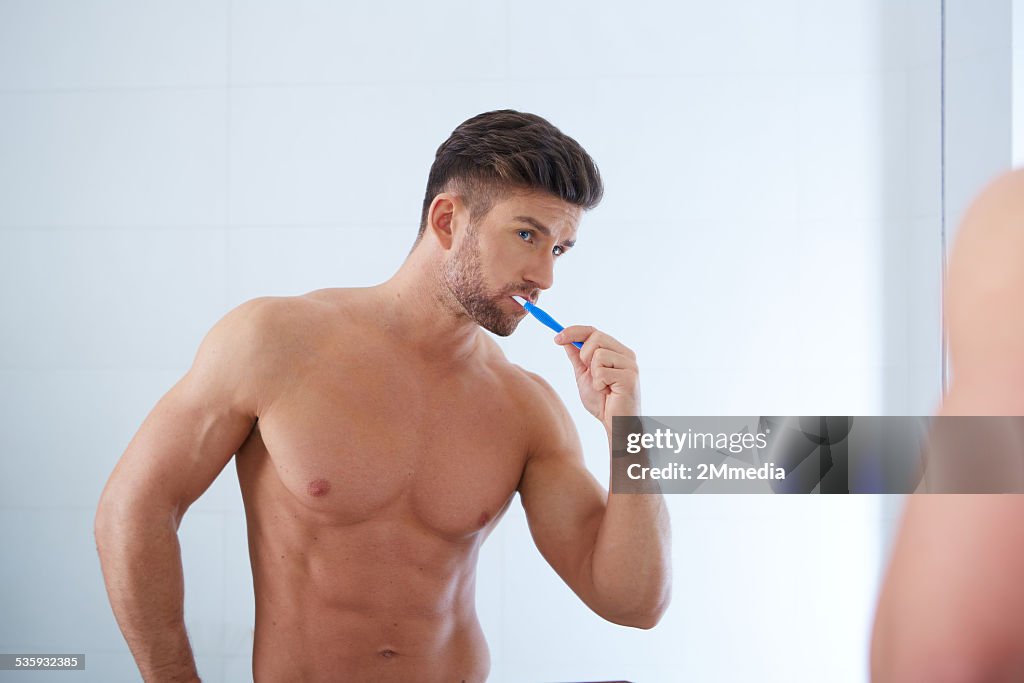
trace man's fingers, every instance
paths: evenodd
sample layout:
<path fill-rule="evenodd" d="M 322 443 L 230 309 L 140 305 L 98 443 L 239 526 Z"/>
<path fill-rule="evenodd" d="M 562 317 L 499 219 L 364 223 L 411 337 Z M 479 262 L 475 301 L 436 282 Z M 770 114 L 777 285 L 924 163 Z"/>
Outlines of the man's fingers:
<path fill-rule="evenodd" d="M 597 330 L 591 326 L 579 325 L 575 325 L 564 328 L 557 336 L 559 343 L 570 343 L 574 341 L 585 342 L 589 336 Z"/>
<path fill-rule="evenodd" d="M 637 373 L 631 370 L 606 367 L 600 367 L 591 369 L 591 378 L 592 386 L 595 391 L 602 391 L 606 387 L 610 387 L 615 386 L 619 393 L 627 393 L 634 388 L 637 380 Z"/>
<path fill-rule="evenodd" d="M 636 356 L 634 352 L 609 335 L 591 326 L 575 325 L 566 328 L 554 338 L 556 342 L 564 346 L 572 362 L 577 376 L 588 370 L 596 377 L 595 373 L 600 368 L 632 371 L 635 376 L 637 369 Z M 572 342 L 582 342 L 582 347 L 578 351 L 572 346 Z M 595 389 L 599 389 L 606 385 L 595 384 Z"/>
<path fill-rule="evenodd" d="M 634 359 L 622 353 L 603 347 L 596 348 L 592 347 L 588 349 L 586 345 L 580 351 L 581 360 L 589 367 L 593 368 L 598 367 L 605 367 L 623 369 L 636 369 L 637 365 Z"/>
<path fill-rule="evenodd" d="M 561 344 L 570 343 L 575 341 L 584 342 L 584 350 L 588 343 L 593 347 L 607 348 L 618 352 L 635 359 L 635 355 L 633 351 L 613 337 L 591 326 L 581 325 L 575 325 L 564 328 L 556 337 L 556 341 Z"/>
<path fill-rule="evenodd" d="M 575 374 L 578 375 L 586 371 L 588 366 L 580 359 L 580 349 L 578 349 L 570 343 L 567 343 L 563 346 L 573 366 Z"/>

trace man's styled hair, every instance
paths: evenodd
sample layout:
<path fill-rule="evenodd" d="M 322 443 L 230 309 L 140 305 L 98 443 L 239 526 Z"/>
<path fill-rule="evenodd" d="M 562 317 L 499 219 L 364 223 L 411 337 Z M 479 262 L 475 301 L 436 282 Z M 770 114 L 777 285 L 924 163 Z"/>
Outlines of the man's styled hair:
<path fill-rule="evenodd" d="M 511 110 L 498 110 L 477 115 L 460 124 L 438 149 L 430 170 L 416 243 L 424 234 L 432 201 L 441 192 L 452 192 L 461 196 L 469 208 L 471 222 L 486 215 L 496 202 L 518 190 L 540 190 L 587 210 L 597 206 L 603 196 L 603 186 L 597 166 L 581 145 L 540 116 Z"/>

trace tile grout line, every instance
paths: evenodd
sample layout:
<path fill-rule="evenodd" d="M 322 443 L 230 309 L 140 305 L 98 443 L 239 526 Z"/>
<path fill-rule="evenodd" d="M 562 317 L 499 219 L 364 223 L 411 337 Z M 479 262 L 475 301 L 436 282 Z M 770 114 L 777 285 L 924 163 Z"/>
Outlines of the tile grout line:
<path fill-rule="evenodd" d="M 145 232 L 166 230 L 173 231 L 185 231 L 190 230 L 205 231 L 227 227 L 238 229 L 343 229 L 362 230 L 368 228 L 391 228 L 403 230 L 409 230 L 409 221 L 361 222 L 337 222 L 327 221 L 318 223 L 312 222 L 253 223 L 234 226 L 225 226 L 224 219 L 220 223 L 196 224 L 154 224 L 150 225 L 122 224 L 44 224 L 0 225 L 0 233 L 26 231 L 76 231 L 99 230 Z M 663 224 L 663 222 L 646 221 L 650 224 Z"/>
<path fill-rule="evenodd" d="M 226 667 L 228 630 L 227 626 L 228 620 L 226 609 L 226 597 L 228 586 L 228 574 L 227 570 L 228 554 L 228 511 L 220 512 L 222 520 L 222 587 L 220 591 L 220 631 L 221 679 L 226 681 Z"/>
<path fill-rule="evenodd" d="M 232 0 L 226 0 L 225 45 L 225 85 L 224 90 L 225 102 L 224 125 L 224 215 L 222 232 L 223 238 L 223 306 L 225 311 L 230 304 L 230 248 L 231 194 L 231 130 L 232 98 L 231 84 L 232 58 Z M 228 587 L 228 511 L 221 511 L 221 541 L 222 571 L 220 597 L 220 676 L 222 681 L 227 681 L 227 661 L 228 619 L 226 598 Z"/>
<path fill-rule="evenodd" d="M 225 49 L 225 85 L 224 92 L 225 98 L 224 133 L 224 212 L 222 233 L 223 237 L 223 299 L 222 306 L 225 311 L 230 306 L 230 242 L 231 206 L 231 130 L 232 98 L 231 86 L 232 64 L 232 0 L 226 0 Z"/>
<path fill-rule="evenodd" d="M 940 176 L 941 180 L 940 191 L 940 297 L 940 386 L 941 396 L 946 394 L 948 382 L 948 343 L 946 333 L 945 307 L 942 300 L 947 278 L 947 217 L 946 184 L 947 177 L 946 158 L 946 107 L 947 103 L 946 90 L 946 1 L 941 0 L 940 5 Z"/>
<path fill-rule="evenodd" d="M 828 77 L 865 78 L 905 71 L 906 68 L 872 67 L 822 71 L 779 70 L 773 71 L 741 70 L 727 70 L 719 72 L 699 71 L 612 73 L 578 76 L 553 76 L 544 74 L 528 76 L 476 77 L 443 79 L 406 78 L 363 80 L 345 79 L 314 81 L 271 81 L 234 84 L 230 83 L 190 83 L 159 85 L 148 84 L 61 86 L 31 88 L 0 88 L 0 96 L 93 93 L 138 93 L 168 91 L 216 91 L 223 88 L 243 90 L 276 89 L 305 89 L 343 87 L 382 87 L 420 85 L 434 86 L 520 83 L 524 84 L 545 83 L 609 82 L 635 81 L 692 80 L 705 81 L 732 78 L 759 81 L 767 77 L 794 78 L 824 78 Z M 507 57 L 506 66 L 511 62 Z"/>

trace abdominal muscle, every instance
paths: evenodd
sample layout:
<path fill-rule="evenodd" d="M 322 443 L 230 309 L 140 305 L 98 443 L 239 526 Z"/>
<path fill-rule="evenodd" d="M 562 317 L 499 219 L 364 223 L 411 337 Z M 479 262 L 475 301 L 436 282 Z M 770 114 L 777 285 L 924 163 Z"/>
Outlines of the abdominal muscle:
<path fill-rule="evenodd" d="M 489 653 L 475 613 L 475 569 L 482 533 L 459 539 L 441 538 L 404 510 L 401 501 L 363 521 L 339 524 L 333 515 L 301 505 L 268 471 L 249 473 L 239 460 L 239 475 L 245 501 L 256 604 L 253 669 L 255 683 L 286 681 L 451 681 L 468 683 L 486 680 L 489 669 Z"/>
<path fill-rule="evenodd" d="M 429 566 L 398 565 L 393 555 L 371 551 L 348 553 L 346 548 L 368 547 L 352 540 L 378 535 L 380 530 L 364 529 L 351 532 L 323 532 L 335 537 L 315 541 L 331 550 L 321 550 L 315 546 L 274 559 L 262 543 L 255 543 L 252 551 L 256 605 L 256 620 L 253 667 L 255 681 L 484 681 L 489 668 L 488 651 L 474 610 L 472 569 L 440 577 L 438 570 L 453 562 L 433 563 Z M 474 553 L 459 564 L 476 563 Z"/>

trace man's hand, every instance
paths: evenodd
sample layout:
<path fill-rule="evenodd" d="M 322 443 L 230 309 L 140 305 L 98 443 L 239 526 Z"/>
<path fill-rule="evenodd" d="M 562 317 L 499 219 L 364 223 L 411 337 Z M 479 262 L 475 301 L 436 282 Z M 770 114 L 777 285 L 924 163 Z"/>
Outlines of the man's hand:
<path fill-rule="evenodd" d="M 606 492 L 586 467 L 578 435 L 571 418 L 555 391 L 541 378 L 531 375 L 541 388 L 532 424 L 538 435 L 518 486 L 533 538 L 545 559 L 581 599 L 600 616 L 617 624 L 647 629 L 657 624 L 669 604 L 671 592 L 670 518 L 662 496 Z M 554 339 L 564 347 L 573 367 L 583 405 L 606 426 L 611 451 L 612 417 L 640 414 L 639 380 L 635 353 L 616 340 L 590 326 L 571 326 Z M 579 350 L 572 344 L 573 340 L 583 344 Z"/>
<path fill-rule="evenodd" d="M 555 342 L 563 346 L 573 366 L 581 399 L 587 410 L 601 421 L 610 436 L 612 429 L 612 417 L 640 415 L 640 393 L 638 368 L 634 352 L 612 337 L 590 326 L 575 325 L 566 328 L 555 337 Z M 571 344 L 575 341 L 583 342 L 583 346 L 579 350 Z"/>

